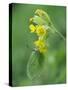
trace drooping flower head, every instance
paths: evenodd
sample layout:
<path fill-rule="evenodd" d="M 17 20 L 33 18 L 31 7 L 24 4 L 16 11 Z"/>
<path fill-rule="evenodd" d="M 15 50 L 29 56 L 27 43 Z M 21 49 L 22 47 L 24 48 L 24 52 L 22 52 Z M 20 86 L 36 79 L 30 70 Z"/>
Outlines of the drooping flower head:
<path fill-rule="evenodd" d="M 35 33 L 37 35 L 38 39 L 34 41 L 34 43 L 35 49 L 41 53 L 43 53 L 47 51 L 47 45 L 45 41 L 46 41 L 44 37 L 46 37 L 48 28 L 46 22 L 42 17 L 44 13 L 43 11 L 38 9 L 39 10 L 36 10 L 35 14 L 38 14 L 34 16 L 35 17 L 30 18 L 30 23 L 31 21 L 30 27 L 29 25 L 30 31 L 31 33 Z"/>

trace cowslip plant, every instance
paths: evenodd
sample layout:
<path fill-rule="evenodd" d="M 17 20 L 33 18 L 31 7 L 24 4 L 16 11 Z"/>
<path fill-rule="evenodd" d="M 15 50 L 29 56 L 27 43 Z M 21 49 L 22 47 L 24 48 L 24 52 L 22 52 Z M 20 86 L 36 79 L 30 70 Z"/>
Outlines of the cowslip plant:
<path fill-rule="evenodd" d="M 43 66 L 41 64 L 41 60 L 42 62 L 45 58 L 44 54 L 45 55 L 47 53 L 48 49 L 47 43 L 47 39 L 49 36 L 49 32 L 53 33 L 52 34 L 56 33 L 64 40 L 65 40 L 64 36 L 55 28 L 48 14 L 46 14 L 48 13 L 40 9 L 38 9 L 35 11 L 35 15 L 31 18 L 30 17 L 29 23 L 30 23 L 29 27 L 30 31 L 30 34 L 35 34 L 37 37 L 37 39 L 33 41 L 35 42 L 33 42 L 34 48 L 31 54 L 27 64 L 27 76 L 32 80 L 33 79 L 34 81 L 34 79 L 39 77 L 40 74 L 41 76 L 41 74 L 44 69 L 42 68 Z"/>

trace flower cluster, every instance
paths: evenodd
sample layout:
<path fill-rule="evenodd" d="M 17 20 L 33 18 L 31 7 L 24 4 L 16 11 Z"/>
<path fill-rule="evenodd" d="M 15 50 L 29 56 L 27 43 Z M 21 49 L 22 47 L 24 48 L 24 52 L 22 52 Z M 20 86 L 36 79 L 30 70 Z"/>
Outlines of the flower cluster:
<path fill-rule="evenodd" d="M 38 52 L 43 53 L 47 51 L 46 39 L 45 38 L 47 34 L 47 28 L 45 24 L 44 26 L 43 22 L 42 24 L 40 20 L 44 20 L 42 19 L 39 19 L 39 21 L 37 17 L 39 17 L 40 18 L 40 17 L 36 15 L 35 17 L 31 18 L 30 19 L 30 23 L 31 21 L 30 27 L 29 25 L 30 31 L 31 33 L 35 33 L 37 35 L 38 39 L 35 41 L 34 42 L 35 50 L 40 51 Z M 34 22 L 36 21 L 37 23 Z M 39 13 L 40 15 L 40 12 Z M 38 24 L 38 22 L 39 22 L 39 23 Z M 41 24 L 40 25 L 40 23 L 41 23 Z M 37 20 L 36 20 L 36 19 L 37 19 Z"/>

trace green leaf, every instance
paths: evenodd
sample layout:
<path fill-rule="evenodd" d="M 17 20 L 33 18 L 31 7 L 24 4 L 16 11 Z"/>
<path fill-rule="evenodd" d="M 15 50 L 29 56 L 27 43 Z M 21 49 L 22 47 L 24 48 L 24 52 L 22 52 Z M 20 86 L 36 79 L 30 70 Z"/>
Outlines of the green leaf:
<path fill-rule="evenodd" d="M 44 57 L 43 54 L 38 53 L 40 52 L 34 51 L 33 51 L 29 59 L 27 66 L 27 75 L 31 80 L 34 79 L 38 78 L 41 73 L 41 72 L 43 68 Z"/>

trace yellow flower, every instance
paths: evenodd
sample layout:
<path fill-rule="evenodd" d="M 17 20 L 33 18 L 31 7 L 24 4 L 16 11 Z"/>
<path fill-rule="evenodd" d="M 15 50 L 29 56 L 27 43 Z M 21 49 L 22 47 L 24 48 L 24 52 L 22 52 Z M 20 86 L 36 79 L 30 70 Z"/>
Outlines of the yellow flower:
<path fill-rule="evenodd" d="M 44 48 L 39 48 L 39 52 L 42 53 L 46 52 L 47 51 L 47 47 L 42 47 Z"/>
<path fill-rule="evenodd" d="M 43 40 L 38 40 L 34 42 L 35 46 L 39 48 L 41 48 L 45 46 L 45 44 Z"/>
<path fill-rule="evenodd" d="M 40 53 L 43 53 L 47 51 L 47 46 L 45 46 L 45 42 L 42 40 L 38 40 L 34 42 L 35 45 L 37 49 Z"/>
<path fill-rule="evenodd" d="M 44 36 L 46 34 L 46 30 L 43 25 L 41 25 L 43 26 L 40 25 L 36 26 L 36 32 L 38 36 Z"/>
<path fill-rule="evenodd" d="M 31 31 L 31 33 L 35 32 L 36 28 L 32 23 L 29 27 Z"/>

